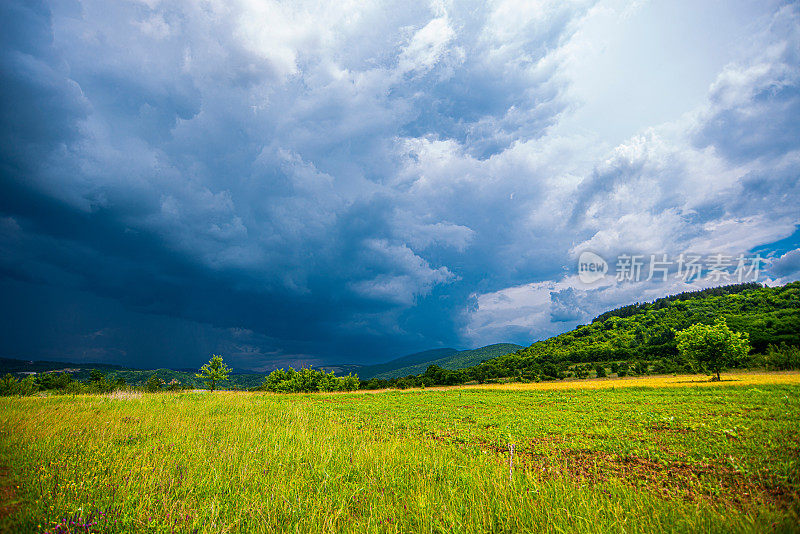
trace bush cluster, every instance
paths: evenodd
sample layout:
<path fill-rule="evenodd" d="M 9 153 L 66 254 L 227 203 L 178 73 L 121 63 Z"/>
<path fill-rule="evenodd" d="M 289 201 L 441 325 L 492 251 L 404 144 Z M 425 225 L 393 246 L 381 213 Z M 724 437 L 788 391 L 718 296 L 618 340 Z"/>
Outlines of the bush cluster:
<path fill-rule="evenodd" d="M 267 376 L 261 385 L 251 389 L 253 391 L 267 391 L 284 393 L 307 392 L 353 391 L 359 388 L 359 381 L 357 376 L 350 375 L 339 377 L 335 376 L 334 372 L 326 373 L 322 371 L 305 368 L 297 371 L 290 367 L 288 370 L 280 369 L 274 371 Z"/>

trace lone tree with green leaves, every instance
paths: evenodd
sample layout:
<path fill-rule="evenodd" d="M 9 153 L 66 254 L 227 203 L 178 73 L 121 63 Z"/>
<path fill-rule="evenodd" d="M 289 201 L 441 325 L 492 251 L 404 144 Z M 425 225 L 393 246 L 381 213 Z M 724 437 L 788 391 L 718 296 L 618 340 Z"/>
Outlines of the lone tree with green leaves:
<path fill-rule="evenodd" d="M 222 357 L 213 354 L 209 362 L 201 367 L 200 372 L 195 375 L 197 377 L 203 379 L 205 383 L 209 386 L 211 392 L 213 392 L 220 381 L 229 380 L 228 376 L 232 370 L 224 363 Z"/>
<path fill-rule="evenodd" d="M 695 324 L 686 329 L 676 333 L 677 346 L 681 355 L 695 360 L 704 368 L 716 373 L 716 377 L 712 377 L 712 381 L 720 381 L 720 370 L 733 365 L 749 353 L 749 338 L 747 333 L 736 332 L 730 329 L 724 319 L 718 319 L 713 325 Z"/>

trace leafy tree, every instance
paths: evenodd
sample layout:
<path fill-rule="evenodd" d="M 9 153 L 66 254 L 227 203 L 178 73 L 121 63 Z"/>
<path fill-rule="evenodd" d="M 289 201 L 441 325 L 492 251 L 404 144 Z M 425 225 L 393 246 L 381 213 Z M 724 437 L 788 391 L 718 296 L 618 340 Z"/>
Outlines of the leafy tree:
<path fill-rule="evenodd" d="M 596 368 L 597 377 L 599 378 L 603 378 L 607 376 L 607 373 L 605 367 L 601 365 L 597 365 Z"/>
<path fill-rule="evenodd" d="M 161 391 L 163 382 L 158 376 L 154 374 L 147 381 L 145 385 L 145 391 L 152 393 Z"/>
<path fill-rule="evenodd" d="M 229 380 L 228 376 L 232 370 L 224 363 L 222 357 L 213 354 L 209 362 L 201 367 L 200 372 L 195 375 L 197 378 L 201 378 L 209 387 L 212 393 L 216 388 L 217 384 L 221 381 Z"/>
<path fill-rule="evenodd" d="M 770 345 L 767 352 L 767 357 L 770 365 L 776 369 L 783 370 L 800 369 L 800 349 L 796 346 L 790 346 L 783 342 L 780 346 Z"/>
<path fill-rule="evenodd" d="M 22 379 L 19 384 L 19 394 L 28 396 L 29 395 L 34 395 L 38 391 L 38 387 L 33 376 L 32 375 L 28 375 Z"/>
<path fill-rule="evenodd" d="M 176 379 L 173 378 L 167 385 L 169 390 L 172 391 L 182 391 L 184 388 L 180 381 Z"/>
<path fill-rule="evenodd" d="M 93 382 L 98 383 L 104 376 L 104 374 L 100 371 L 96 369 L 92 369 L 90 373 L 90 378 L 91 382 Z"/>
<path fill-rule="evenodd" d="M 720 381 L 720 371 L 735 364 L 747 356 L 749 349 L 749 341 L 747 333 L 736 332 L 730 329 L 724 319 L 719 319 L 712 325 L 697 323 L 684 330 L 677 332 L 676 337 L 678 344 L 678 349 L 682 355 L 693 359 L 716 375 L 715 381 Z"/>
<path fill-rule="evenodd" d="M 260 386 L 252 389 L 258 391 L 270 391 L 284 393 L 312 392 L 351 391 L 359 388 L 360 382 L 357 376 L 349 375 L 342 377 L 336 377 L 334 372 L 326 373 L 322 371 L 306 368 L 296 371 L 291 367 L 287 370 L 278 369 L 269 374 Z"/>
<path fill-rule="evenodd" d="M 359 380 L 356 375 L 348 374 L 348 375 L 338 378 L 339 382 L 339 390 L 344 391 L 353 391 L 359 389 Z"/>
<path fill-rule="evenodd" d="M 8 373 L 0 379 L 0 395 L 7 396 L 14 395 L 18 394 L 19 390 L 19 384 L 15 377 L 9 373 Z"/>
<path fill-rule="evenodd" d="M 575 368 L 574 372 L 576 377 L 580 379 L 584 379 L 588 377 L 590 367 L 588 366 L 580 365 L 576 365 Z"/>

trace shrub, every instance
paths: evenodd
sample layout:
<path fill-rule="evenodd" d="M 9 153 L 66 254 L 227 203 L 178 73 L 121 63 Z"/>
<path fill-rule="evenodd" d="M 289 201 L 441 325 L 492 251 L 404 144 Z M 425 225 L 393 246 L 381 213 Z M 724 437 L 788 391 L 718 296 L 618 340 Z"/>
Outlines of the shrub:
<path fill-rule="evenodd" d="M 160 392 L 162 389 L 162 384 L 165 382 L 159 378 L 154 374 L 149 378 L 145 384 L 144 388 L 146 392 L 154 393 L 155 392 Z"/>
<path fill-rule="evenodd" d="M 37 392 L 39 388 L 35 381 L 34 376 L 28 375 L 21 380 L 19 384 L 19 394 L 27 396 L 33 395 Z"/>
<path fill-rule="evenodd" d="M 5 396 L 9 396 L 18 394 L 19 390 L 19 384 L 17 380 L 14 376 L 8 373 L 0 379 L 0 395 Z"/>
<path fill-rule="evenodd" d="M 766 367 L 777 370 L 787 370 L 800 369 L 800 347 L 788 345 L 784 342 L 778 346 L 773 344 L 769 345 L 764 356 Z"/>
<path fill-rule="evenodd" d="M 304 368 L 299 371 L 289 368 L 288 370 L 280 369 L 274 371 L 265 378 L 261 385 L 252 389 L 258 391 L 270 391 L 284 393 L 315 392 L 322 391 L 351 391 L 359 389 L 360 383 L 357 376 L 349 375 L 342 377 L 336 377 L 334 372 L 327 373 L 323 371 Z"/>
<path fill-rule="evenodd" d="M 181 391 L 185 389 L 181 382 L 176 379 L 172 379 L 167 385 L 168 387 L 167 389 L 174 392 Z"/>

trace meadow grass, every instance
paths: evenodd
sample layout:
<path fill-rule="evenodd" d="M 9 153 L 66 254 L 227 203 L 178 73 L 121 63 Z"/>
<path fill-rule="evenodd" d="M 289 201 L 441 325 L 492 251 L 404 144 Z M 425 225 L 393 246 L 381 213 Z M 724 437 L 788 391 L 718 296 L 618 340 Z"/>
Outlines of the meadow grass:
<path fill-rule="evenodd" d="M 136 532 L 765 532 L 796 532 L 800 523 L 800 374 L 740 374 L 721 384 L 669 383 L 678 377 L 548 383 L 346 394 L 190 393 L 0 399 L 0 465 L 4 468 L 0 528 L 6 532 L 87 532 Z M 514 469 L 509 471 L 509 445 L 515 446 Z"/>

